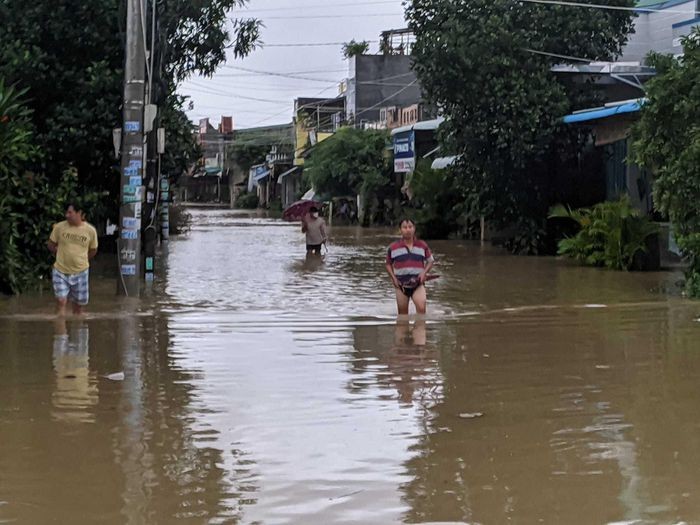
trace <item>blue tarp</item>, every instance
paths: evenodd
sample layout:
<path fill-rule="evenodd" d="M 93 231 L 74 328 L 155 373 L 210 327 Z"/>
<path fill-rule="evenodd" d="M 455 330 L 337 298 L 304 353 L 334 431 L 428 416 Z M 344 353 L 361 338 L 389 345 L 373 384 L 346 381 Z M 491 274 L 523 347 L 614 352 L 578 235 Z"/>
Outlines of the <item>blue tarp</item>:
<path fill-rule="evenodd" d="M 637 99 L 639 100 L 622 103 L 618 105 L 601 108 L 596 108 L 575 113 L 563 117 L 563 122 L 569 124 L 605 118 L 619 114 L 631 113 L 639 111 L 645 102 L 645 99 Z"/>

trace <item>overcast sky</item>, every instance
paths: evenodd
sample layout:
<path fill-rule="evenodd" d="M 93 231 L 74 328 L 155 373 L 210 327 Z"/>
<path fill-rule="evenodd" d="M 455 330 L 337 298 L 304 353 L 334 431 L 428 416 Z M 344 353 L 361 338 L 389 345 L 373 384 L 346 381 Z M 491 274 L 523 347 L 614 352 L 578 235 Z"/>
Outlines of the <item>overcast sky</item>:
<path fill-rule="evenodd" d="M 342 45 L 330 45 L 309 47 L 277 46 L 281 44 L 298 44 L 346 42 L 352 39 L 373 41 L 369 50 L 376 53 L 380 31 L 405 27 L 401 0 L 271 0 L 251 0 L 243 14 L 261 19 L 265 26 L 262 30 L 262 41 L 269 46 L 256 50 L 248 58 L 235 60 L 231 55 L 226 64 L 221 66 L 212 78 L 195 77 L 183 84 L 178 92 L 191 97 L 195 107 L 187 113 L 194 122 L 209 116 L 213 125 L 218 124 L 221 115 L 232 115 L 237 129 L 290 122 L 292 117 L 294 99 L 300 97 L 332 97 L 338 94 L 338 82 L 347 77 L 347 62 L 342 58 Z M 236 67 L 268 72 L 276 72 L 301 76 L 308 79 L 297 79 L 253 73 L 236 69 Z"/>

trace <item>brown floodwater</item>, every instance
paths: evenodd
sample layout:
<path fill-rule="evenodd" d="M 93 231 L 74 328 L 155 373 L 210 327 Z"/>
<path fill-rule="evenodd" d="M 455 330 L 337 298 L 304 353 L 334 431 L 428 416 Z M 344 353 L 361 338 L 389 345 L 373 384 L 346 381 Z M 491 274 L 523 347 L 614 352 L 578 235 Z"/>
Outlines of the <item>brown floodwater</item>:
<path fill-rule="evenodd" d="M 50 293 L 0 300 L 0 523 L 132 524 L 209 523 L 306 524 L 472 523 L 643 524 L 700 523 L 700 306 L 679 296 L 676 273 L 631 274 L 584 268 L 553 258 L 514 257 L 472 242 L 432 241 L 441 278 L 429 283 L 429 315 L 424 319 L 396 320 L 393 294 L 383 270 L 384 252 L 394 232 L 335 227 L 325 261 L 305 261 L 299 226 L 223 210 L 195 211 L 193 231 L 170 242 L 155 287 L 140 300 L 114 297 L 115 280 L 93 275 L 91 307 L 83 319 L 53 320 Z"/>

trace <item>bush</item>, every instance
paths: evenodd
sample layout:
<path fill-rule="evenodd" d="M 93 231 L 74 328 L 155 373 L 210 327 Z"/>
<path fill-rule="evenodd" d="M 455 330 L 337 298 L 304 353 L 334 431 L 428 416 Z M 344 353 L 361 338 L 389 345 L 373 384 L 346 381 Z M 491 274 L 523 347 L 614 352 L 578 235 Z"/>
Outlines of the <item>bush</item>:
<path fill-rule="evenodd" d="M 550 210 L 549 218 L 568 218 L 575 221 L 581 229 L 575 236 L 563 239 L 559 243 L 558 253 L 572 258 L 586 265 L 601 266 L 618 270 L 632 270 L 636 255 L 647 251 L 647 239 L 659 231 L 658 226 L 647 217 L 640 216 L 639 211 L 633 208 L 627 198 L 614 202 L 603 202 L 592 207 L 572 210 L 559 204 Z"/>
<path fill-rule="evenodd" d="M 683 55 L 678 58 L 667 55 L 651 55 L 647 61 L 656 68 L 657 75 L 646 84 L 647 100 L 633 129 L 633 158 L 638 164 L 654 171 L 654 201 L 660 212 L 667 214 L 672 224 L 676 241 L 687 263 L 685 292 L 691 297 L 700 298 L 700 186 L 700 99 L 697 95 L 700 75 L 700 28 L 694 27 L 690 35 L 682 39 Z"/>
<path fill-rule="evenodd" d="M 237 198 L 235 202 L 235 207 L 245 209 L 256 209 L 259 204 L 259 200 L 257 194 L 253 193 L 249 193 L 241 193 Z"/>
<path fill-rule="evenodd" d="M 422 237 L 434 239 L 447 238 L 450 233 L 459 229 L 460 225 L 457 210 L 459 202 L 457 193 L 452 186 L 454 175 L 453 168 L 438 170 L 432 170 L 430 161 L 426 159 L 420 159 L 415 170 L 412 175 L 409 183 L 413 196 L 411 203 L 416 209 L 415 216 L 419 232 Z"/>
<path fill-rule="evenodd" d="M 51 184 L 45 175 L 29 171 L 39 159 L 39 154 L 33 143 L 33 136 L 29 120 L 30 113 L 21 102 L 22 93 L 4 85 L 0 78 L 0 293 L 20 293 L 36 285 L 51 269 L 51 257 L 46 247 L 52 225 L 62 217 L 64 205 L 74 192 L 76 181 L 75 172 L 66 172 L 58 184 Z"/>
<path fill-rule="evenodd" d="M 175 203 L 171 203 L 169 209 L 169 232 L 175 235 L 184 234 L 190 231 L 192 218 L 190 214 L 183 205 Z"/>

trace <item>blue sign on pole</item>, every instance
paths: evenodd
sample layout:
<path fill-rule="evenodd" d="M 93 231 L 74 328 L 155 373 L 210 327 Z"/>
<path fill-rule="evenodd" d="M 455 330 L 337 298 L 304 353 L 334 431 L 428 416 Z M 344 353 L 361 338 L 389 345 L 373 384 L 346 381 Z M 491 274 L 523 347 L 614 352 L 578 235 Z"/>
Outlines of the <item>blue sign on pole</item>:
<path fill-rule="evenodd" d="M 415 157 L 415 131 L 409 131 L 398 133 L 393 137 L 394 161 L 394 171 L 397 173 L 404 173 L 414 171 L 416 162 Z"/>
<path fill-rule="evenodd" d="M 136 275 L 136 265 L 134 264 L 127 264 L 121 266 L 121 271 L 122 275 Z"/>
<path fill-rule="evenodd" d="M 134 240 L 138 239 L 138 230 L 127 229 L 123 229 L 121 233 L 122 240 L 123 239 L 128 240 Z"/>
<path fill-rule="evenodd" d="M 129 185 L 138 187 L 143 185 L 143 180 L 141 176 L 130 176 L 129 179 Z"/>
<path fill-rule="evenodd" d="M 124 126 L 125 132 L 138 132 L 140 129 L 140 122 L 138 121 L 125 121 Z"/>
<path fill-rule="evenodd" d="M 132 166 L 126 166 L 128 167 L 124 167 L 123 173 L 125 177 L 139 176 L 139 168 Z"/>

